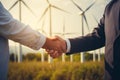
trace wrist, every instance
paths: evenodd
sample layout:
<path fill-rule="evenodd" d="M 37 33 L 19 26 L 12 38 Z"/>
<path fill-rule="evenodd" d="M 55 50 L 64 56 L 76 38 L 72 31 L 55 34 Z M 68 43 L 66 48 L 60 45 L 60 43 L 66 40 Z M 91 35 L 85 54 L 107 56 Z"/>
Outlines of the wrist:
<path fill-rule="evenodd" d="M 45 42 L 43 46 L 41 47 L 44 48 L 46 49 L 48 47 L 48 43 L 50 43 L 50 39 L 47 37 Z"/>

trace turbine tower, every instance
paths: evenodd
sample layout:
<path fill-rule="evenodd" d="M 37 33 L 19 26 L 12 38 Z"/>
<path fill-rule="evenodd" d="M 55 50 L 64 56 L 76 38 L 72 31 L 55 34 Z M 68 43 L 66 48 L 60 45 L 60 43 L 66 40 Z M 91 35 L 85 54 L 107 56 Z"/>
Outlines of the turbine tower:
<path fill-rule="evenodd" d="M 77 4 L 72 0 L 71 0 L 74 5 L 80 10 L 80 14 L 79 14 L 82 18 L 82 36 L 84 36 L 84 20 L 86 24 L 89 31 L 89 27 L 87 19 L 85 14 L 95 3 L 95 1 L 89 6 L 84 10 Z M 85 62 L 84 61 L 84 52 L 82 52 L 81 55 L 81 63 Z"/>
<path fill-rule="evenodd" d="M 65 35 L 70 35 L 75 34 L 75 35 L 80 33 L 66 33 L 65 26 L 65 19 L 63 19 L 63 29 L 62 33 L 57 32 L 59 33 L 53 33 L 59 35 L 60 35 L 65 38 Z M 62 57 L 62 62 L 65 62 L 65 54 L 63 54 Z M 70 55 L 70 62 L 73 62 L 73 55 Z"/>
<path fill-rule="evenodd" d="M 20 23 L 22 20 L 22 4 L 24 4 L 29 11 L 34 15 L 36 15 L 34 13 L 28 5 L 22 0 L 17 0 L 9 9 L 9 11 L 14 8 L 18 3 L 19 5 L 19 17 Z M 22 46 L 23 45 L 19 44 L 19 48 L 18 57 L 18 62 L 22 62 Z"/>

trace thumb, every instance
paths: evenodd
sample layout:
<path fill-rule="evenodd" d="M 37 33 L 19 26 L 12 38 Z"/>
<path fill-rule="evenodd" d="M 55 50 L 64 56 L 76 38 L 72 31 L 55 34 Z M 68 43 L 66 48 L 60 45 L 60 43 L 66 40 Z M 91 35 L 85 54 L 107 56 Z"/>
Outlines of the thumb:
<path fill-rule="evenodd" d="M 53 41 L 58 40 L 58 38 L 54 36 L 54 37 L 49 38 L 53 40 Z"/>
<path fill-rule="evenodd" d="M 54 36 L 59 40 L 64 40 L 62 38 L 56 35 Z"/>

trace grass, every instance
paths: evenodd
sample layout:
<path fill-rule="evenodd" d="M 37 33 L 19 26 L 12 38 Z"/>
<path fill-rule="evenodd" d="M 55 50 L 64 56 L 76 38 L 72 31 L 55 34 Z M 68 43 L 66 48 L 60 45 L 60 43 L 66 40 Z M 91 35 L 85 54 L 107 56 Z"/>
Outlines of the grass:
<path fill-rule="evenodd" d="M 79 62 L 73 62 L 75 63 L 67 62 L 55 62 L 51 63 L 43 62 L 44 63 L 40 62 L 34 61 L 33 62 L 29 62 L 15 63 L 10 63 L 9 67 L 8 80 L 103 80 L 103 62 L 87 62 L 82 64 Z"/>

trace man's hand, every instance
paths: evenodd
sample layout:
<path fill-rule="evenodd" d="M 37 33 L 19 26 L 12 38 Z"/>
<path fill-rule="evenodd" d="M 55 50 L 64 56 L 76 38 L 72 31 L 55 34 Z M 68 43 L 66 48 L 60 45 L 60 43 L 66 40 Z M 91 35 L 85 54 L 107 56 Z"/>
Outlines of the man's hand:
<path fill-rule="evenodd" d="M 43 47 L 44 48 L 45 48 L 48 53 L 49 53 L 51 57 L 55 58 L 61 56 L 62 54 L 62 53 L 66 52 L 66 46 L 67 48 L 66 43 L 66 41 L 58 36 L 54 36 L 56 37 L 48 38 L 47 38 L 46 42 Z"/>

